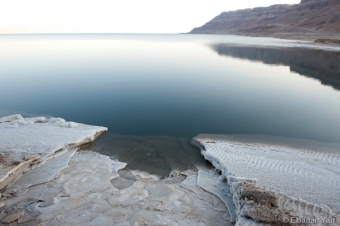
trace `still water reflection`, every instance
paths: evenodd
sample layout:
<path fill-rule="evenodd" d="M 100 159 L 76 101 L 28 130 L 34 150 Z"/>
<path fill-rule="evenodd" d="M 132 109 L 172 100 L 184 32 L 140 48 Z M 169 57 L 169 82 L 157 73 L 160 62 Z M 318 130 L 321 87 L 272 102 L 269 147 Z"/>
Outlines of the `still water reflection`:
<path fill-rule="evenodd" d="M 280 65 L 289 66 L 290 70 L 299 74 L 302 75 L 319 80 L 322 84 L 331 86 L 340 91 L 340 52 L 335 52 L 316 50 L 305 48 L 273 48 L 245 46 L 237 46 L 229 44 L 215 44 L 210 47 L 216 51 L 219 55 L 242 59 L 247 59 L 256 62 L 260 62 L 272 65 Z"/>
<path fill-rule="evenodd" d="M 73 121 L 106 126 L 114 133 L 134 135 L 157 135 L 183 137 L 191 137 L 199 133 L 252 134 L 262 134 L 301 138 L 323 141 L 340 142 L 340 116 L 339 67 L 339 54 L 313 50 L 288 48 L 291 44 L 282 40 L 228 36 L 160 35 L 62 35 L 37 35 L 35 36 L 0 36 L 0 104 L 1 114 L 16 113 L 58 116 Z M 269 48 L 249 47 L 249 43 L 278 43 L 286 48 L 273 47 Z M 238 42 L 237 45 L 230 45 L 230 42 Z"/>

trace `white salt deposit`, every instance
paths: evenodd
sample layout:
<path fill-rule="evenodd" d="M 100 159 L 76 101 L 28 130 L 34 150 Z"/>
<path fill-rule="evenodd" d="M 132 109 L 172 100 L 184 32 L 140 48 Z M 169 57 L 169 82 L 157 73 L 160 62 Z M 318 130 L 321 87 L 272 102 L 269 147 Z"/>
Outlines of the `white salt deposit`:
<path fill-rule="evenodd" d="M 137 159 L 130 164 L 134 170 L 123 169 L 127 164 L 113 160 L 110 157 L 84 150 L 85 146 L 82 146 L 81 151 L 76 152 L 76 148 L 80 145 L 93 140 L 108 129 L 102 127 L 90 126 L 72 122 L 67 122 L 60 118 L 47 119 L 43 117 L 25 118 L 17 115 L 0 119 L 1 186 L 0 205 L 0 225 L 92 225 L 178 225 L 227 226 L 231 225 L 229 214 L 223 202 L 214 195 L 197 186 L 198 177 L 194 167 L 204 169 L 204 165 L 197 158 L 197 150 L 184 142 L 174 139 L 153 139 L 147 138 L 144 143 L 134 142 L 141 149 L 139 154 L 136 148 L 134 153 L 120 155 L 122 159 Z M 140 155 L 146 158 L 141 163 L 147 163 L 155 167 L 163 165 L 153 163 L 157 160 L 163 163 L 157 154 L 162 152 L 169 161 L 168 166 L 162 168 L 159 174 L 163 177 L 169 170 L 169 177 L 160 181 L 160 175 L 154 175 L 150 172 L 157 172 L 158 168 L 146 171 L 138 170 Z M 165 148 L 179 152 L 178 156 L 166 155 Z M 119 150 L 125 147 L 119 139 L 113 146 Z M 205 173 L 200 173 L 200 182 L 210 181 Z M 181 156 L 188 155 L 192 152 L 196 152 L 192 160 L 183 158 L 183 163 Z M 216 186 L 213 192 L 220 193 Z"/>
<path fill-rule="evenodd" d="M 31 225 L 52 225 L 174 225 L 227 226 L 232 225 L 228 214 L 223 203 L 215 196 L 205 191 L 196 185 L 197 177 L 194 172 L 186 172 L 191 175 L 181 183 L 171 183 L 167 180 L 161 181 L 150 180 L 142 181 L 131 181 L 119 177 L 118 170 L 124 167 L 124 163 L 112 161 L 109 157 L 90 152 L 85 154 L 77 153 L 70 158 L 68 167 L 59 172 L 58 177 L 53 180 L 30 187 L 27 192 L 20 195 L 5 199 L 5 205 L 2 209 L 9 215 L 16 211 L 13 207 L 18 206 L 25 211 L 26 216 L 19 221 L 27 219 Z M 120 183 L 109 183 L 118 179 Z M 127 186 L 123 185 L 124 181 L 129 184 Z M 66 151 L 61 155 L 69 155 Z M 48 166 L 48 162 L 41 167 Z M 21 179 L 24 181 L 25 175 Z M 38 172 L 37 181 L 39 176 Z"/>
<path fill-rule="evenodd" d="M 9 185 L 4 193 L 13 195 L 18 196 L 23 194 L 27 192 L 29 187 L 48 182 L 49 181 L 58 177 L 60 171 L 68 167 L 68 163 L 70 158 L 74 155 L 76 150 L 74 149 L 70 151 L 66 150 L 56 153 L 52 158 L 48 160 L 48 162 L 45 161 L 41 163 L 35 168 L 25 173 L 25 177 L 21 177 L 16 181 L 14 187 L 13 185 Z M 39 175 L 39 177 L 36 176 Z"/>
<path fill-rule="evenodd" d="M 215 195 L 221 199 L 225 204 L 229 211 L 229 213 L 231 217 L 231 222 L 235 222 L 237 218 L 235 211 L 235 206 L 232 199 L 232 195 L 230 192 L 230 188 L 228 184 L 225 180 L 221 180 L 221 177 L 216 173 L 218 172 L 211 171 L 199 170 L 198 174 L 197 183 L 197 184 L 205 190 Z"/>
<path fill-rule="evenodd" d="M 0 155 L 1 159 L 0 168 L 0 191 L 17 179 L 22 173 L 42 162 L 47 158 L 53 155 L 58 151 L 74 147 L 93 141 L 96 137 L 105 132 L 108 128 L 72 123 L 73 122 L 67 124 L 64 119 L 56 118 L 47 119 L 43 117 L 28 118 L 24 118 L 20 115 L 12 115 L 6 117 L 0 118 Z"/>
<path fill-rule="evenodd" d="M 305 146 L 301 140 L 291 140 L 287 146 L 282 145 L 286 139 L 280 139 L 273 137 L 259 137 L 255 139 L 250 136 L 208 135 L 200 135 L 194 138 L 194 143 L 202 149 L 202 155 L 218 169 L 222 171 L 222 175 L 226 178 L 230 187 L 238 218 L 237 225 L 258 225 L 262 223 L 273 224 L 288 223 L 292 218 L 307 219 L 317 219 L 316 225 L 325 225 L 322 219 L 329 219 L 334 220 L 328 225 L 340 225 L 340 162 L 338 144 L 325 145 L 328 152 L 318 152 L 314 149 L 310 151 L 308 147 L 313 146 L 305 140 Z M 317 146 L 323 146 L 319 142 Z M 329 149 L 334 146 L 334 150 Z"/>
<path fill-rule="evenodd" d="M 10 122 L 16 120 L 23 120 L 23 117 L 21 115 L 17 114 L 13 115 L 12 115 L 0 118 L 0 123 L 6 122 Z"/>

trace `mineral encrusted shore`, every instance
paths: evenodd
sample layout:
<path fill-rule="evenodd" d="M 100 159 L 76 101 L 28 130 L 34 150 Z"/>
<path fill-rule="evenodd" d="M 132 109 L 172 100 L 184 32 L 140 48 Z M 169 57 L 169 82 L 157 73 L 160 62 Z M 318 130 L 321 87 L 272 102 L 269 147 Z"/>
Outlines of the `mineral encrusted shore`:
<path fill-rule="evenodd" d="M 250 136 L 238 135 L 199 135 L 193 139 L 193 143 L 200 148 L 204 157 L 219 171 L 215 171 L 198 159 L 197 150 L 190 146 L 184 139 L 167 137 L 140 137 L 116 135 L 107 136 L 98 148 L 83 145 L 93 141 L 108 129 L 103 127 L 92 126 L 71 122 L 58 118 L 47 119 L 43 117 L 31 118 L 24 118 L 18 115 L 0 118 L 0 166 L 1 172 L 0 225 L 222 225 L 258 225 L 339 225 L 340 201 L 340 144 L 324 144 L 316 142 L 255 135 Z M 160 163 L 166 165 L 157 173 Z M 92 152 L 95 148 L 99 153 Z"/>
<path fill-rule="evenodd" d="M 51 158 L 59 152 L 77 147 L 95 140 L 101 134 L 108 130 L 104 127 L 92 126 L 71 122 L 67 122 L 63 119 L 59 118 L 53 118 L 47 119 L 44 117 L 24 118 L 20 115 L 13 115 L 0 118 L 0 170 L 0 193 L 7 187 L 7 185 L 12 183 L 20 177 L 24 173 Z"/>
<path fill-rule="evenodd" d="M 236 225 L 242 226 L 249 225 L 326 225 L 334 226 L 340 225 L 340 144 L 324 144 L 316 142 L 257 135 L 250 136 L 242 135 L 213 135 L 203 134 L 193 138 L 193 143 L 201 148 L 203 156 L 213 164 L 219 170 L 229 186 L 233 197 L 234 206 L 228 208 L 234 209 L 237 219 Z"/>
<path fill-rule="evenodd" d="M 212 183 L 218 183 L 219 179 L 217 173 L 204 167 L 191 165 L 188 169 L 184 168 L 180 171 L 173 170 L 166 178 L 159 180 L 139 178 L 130 171 L 123 169 L 127 164 L 114 160 L 107 156 L 92 152 L 91 146 L 87 147 L 83 145 L 94 140 L 99 135 L 105 132 L 107 128 L 87 125 L 71 122 L 58 118 L 23 118 L 19 115 L 14 115 L 0 119 L 1 186 L 0 215 L 0 225 L 128 225 L 232 225 L 232 219 L 223 201 L 213 194 L 208 192 L 198 185 L 208 180 Z M 160 139 L 155 139 L 147 142 L 163 147 Z M 173 145 L 178 141 L 169 137 L 166 141 Z M 184 164 L 173 157 L 173 165 Z M 196 150 L 183 145 L 184 152 Z"/>

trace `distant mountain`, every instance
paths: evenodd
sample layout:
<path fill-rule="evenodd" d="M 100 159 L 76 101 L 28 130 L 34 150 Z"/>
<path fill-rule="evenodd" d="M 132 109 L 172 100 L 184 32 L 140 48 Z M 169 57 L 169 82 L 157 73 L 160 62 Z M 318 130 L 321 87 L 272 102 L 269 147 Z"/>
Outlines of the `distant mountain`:
<path fill-rule="evenodd" d="M 204 25 L 194 29 L 189 33 L 196 34 L 265 34 L 282 33 L 301 34 L 305 33 L 314 34 L 325 34 L 340 35 L 340 0 L 302 0 L 300 4 L 288 5 L 274 5 L 267 7 L 263 7 L 226 12 L 222 13 Z"/>

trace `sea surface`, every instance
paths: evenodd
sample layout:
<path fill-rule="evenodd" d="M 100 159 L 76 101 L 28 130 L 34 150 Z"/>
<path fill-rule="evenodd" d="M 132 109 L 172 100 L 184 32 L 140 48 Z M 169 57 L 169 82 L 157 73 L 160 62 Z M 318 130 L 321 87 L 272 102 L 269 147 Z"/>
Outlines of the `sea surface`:
<path fill-rule="evenodd" d="M 64 118 L 69 121 L 74 121 L 88 124 L 106 126 L 112 134 L 139 136 L 160 136 L 190 138 L 200 133 L 227 134 L 259 134 L 307 139 L 316 141 L 340 143 L 340 53 L 307 48 L 310 43 L 275 39 L 220 35 L 191 35 L 83 34 L 61 34 L 57 35 L 0 35 L 0 116 L 17 113 L 27 116 L 44 115 Z"/>

